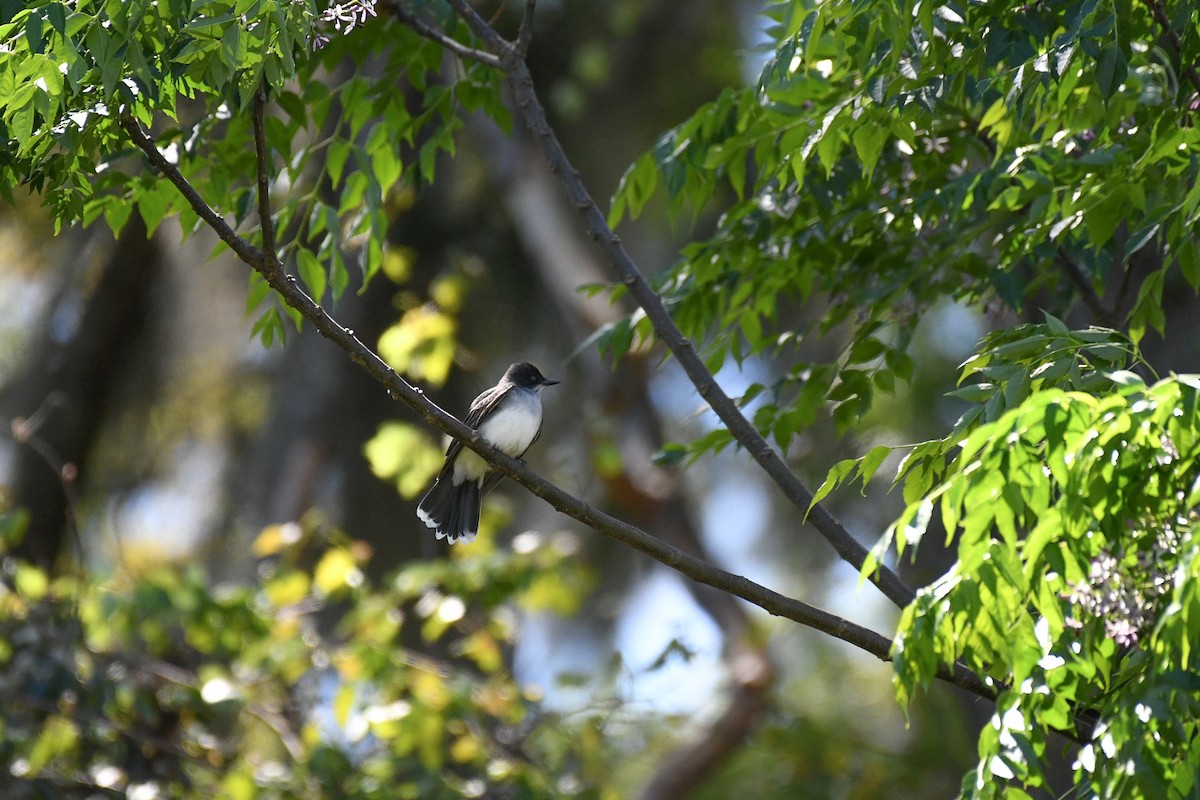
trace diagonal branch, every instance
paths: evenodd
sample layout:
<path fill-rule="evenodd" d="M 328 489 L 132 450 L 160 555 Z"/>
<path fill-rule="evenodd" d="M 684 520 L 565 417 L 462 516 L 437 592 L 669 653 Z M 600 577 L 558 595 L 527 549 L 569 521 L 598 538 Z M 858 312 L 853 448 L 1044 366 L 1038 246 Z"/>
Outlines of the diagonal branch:
<path fill-rule="evenodd" d="M 263 255 L 259 249 L 237 234 L 215 210 L 211 208 L 171 162 L 160 152 L 152 139 L 134 118 L 126 116 L 121 118 L 120 123 L 134 144 L 145 154 L 152 165 L 173 184 L 197 214 L 242 261 L 257 268 L 262 263 Z"/>
<path fill-rule="evenodd" d="M 606 256 L 608 262 L 651 321 L 656 334 L 672 352 L 699 393 L 726 426 L 737 442 L 749 453 L 795 507 L 808 513 L 808 518 L 844 561 L 861 570 L 869 551 L 822 505 L 813 503 L 813 495 L 717 383 L 690 342 L 671 318 L 662 300 L 646 280 L 616 234 L 609 227 L 605 217 L 566 156 L 549 123 L 536 94 L 528 67 L 513 46 L 497 34 L 464 0 L 448 0 L 478 38 L 496 54 L 502 63 L 515 112 L 524 122 L 585 223 L 589 234 Z M 896 573 L 881 565 L 869 578 L 898 607 L 908 606 L 915 594 Z"/>
<path fill-rule="evenodd" d="M 596 531 L 642 553 L 696 581 L 741 598 L 773 614 L 813 628 L 848 643 L 884 661 L 890 661 L 890 640 L 878 633 L 820 609 L 781 594 L 687 554 L 639 528 L 603 513 L 528 469 L 525 463 L 493 448 L 479 434 L 429 400 L 422 391 L 407 383 L 350 330 L 338 323 L 298 285 L 294 277 L 285 273 L 274 254 L 265 254 L 237 235 L 203 199 L 177 168 L 164 157 L 148 134 L 130 118 L 121 121 L 133 141 L 165 178 L 175 185 L 201 218 L 226 242 L 240 259 L 259 272 L 288 305 L 298 311 L 323 336 L 345 351 L 348 357 L 387 389 L 390 396 L 403 402 L 431 426 L 459 440 L 483 458 L 493 469 L 514 480 L 561 512 Z M 994 700 L 995 688 L 961 665 L 939 667 L 939 677 L 979 696 Z"/>

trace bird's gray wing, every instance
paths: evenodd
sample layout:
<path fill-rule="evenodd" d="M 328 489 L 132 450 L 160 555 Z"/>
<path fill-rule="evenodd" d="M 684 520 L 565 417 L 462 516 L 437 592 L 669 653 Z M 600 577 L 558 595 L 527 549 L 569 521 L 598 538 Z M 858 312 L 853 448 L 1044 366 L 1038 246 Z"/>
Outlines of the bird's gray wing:
<path fill-rule="evenodd" d="M 485 391 L 479 395 L 472 401 L 467 415 L 463 422 L 469 427 L 477 430 L 483 420 L 498 404 L 512 387 L 511 384 L 500 384 Z M 452 464 L 455 458 L 463 447 L 461 441 L 453 438 L 447 450 L 446 465 Z"/>

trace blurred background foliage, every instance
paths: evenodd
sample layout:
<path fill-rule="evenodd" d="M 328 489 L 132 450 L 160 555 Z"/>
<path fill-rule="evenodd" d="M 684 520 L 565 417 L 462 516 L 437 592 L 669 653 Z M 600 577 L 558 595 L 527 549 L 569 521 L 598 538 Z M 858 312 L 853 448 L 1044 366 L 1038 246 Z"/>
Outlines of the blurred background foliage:
<path fill-rule="evenodd" d="M 6 797 L 648 797 L 929 798 L 956 793 L 993 707 L 936 686 L 902 711 L 893 698 L 890 668 L 851 648 L 698 587 L 556 515 L 525 493 L 504 486 L 488 499 L 480 541 L 448 554 L 415 519 L 413 503 L 439 465 L 444 446 L 324 340 L 292 325 L 260 279 L 229 256 L 165 182 L 152 180 L 90 97 L 53 109 L 85 116 L 70 147 L 30 137 L 4 150 L 9 177 L 44 146 L 54 159 L 42 198 L 11 191 L 0 222 L 0 495 L 3 697 L 0 789 Z M 1148 360 L 1178 370 L 1196 369 L 1195 327 L 1164 329 L 1196 312 L 1190 272 L 1166 274 L 1170 256 L 1195 250 L 1170 203 L 1195 176 L 1194 128 L 1131 124 L 1160 105 L 1170 63 L 1129 45 L 1087 50 L 1115 30 L 1089 27 L 1068 58 L 1103 60 L 1108 68 L 1059 100 L 1076 112 L 1067 135 L 1018 111 L 1039 85 L 1006 68 L 1037 59 L 1029 44 L 1098 4 L 1024 5 L 1016 22 L 986 8 L 972 31 L 997 31 L 992 47 L 953 51 L 950 36 L 921 64 L 888 44 L 957 25 L 954 7 L 930 20 L 905 10 L 870 18 L 880 4 L 833 4 L 827 20 L 806 4 L 568 0 L 539 5 L 529 68 L 570 158 L 597 196 L 617 188 L 612 217 L 720 378 L 812 487 L 843 457 L 945 435 L 975 401 L 986 420 L 1022 398 L 1020 387 L 989 412 L 975 385 L 953 397 L 957 370 L 987 330 L 1037 322 L 1046 306 L 1077 327 L 1101 322 L 1059 261 L 1092 265 L 1081 280 L 1096 287 L 1128 262 L 1139 282 L 1119 290 Z M 277 82 L 267 136 L 281 167 L 273 188 L 283 254 L 313 296 L 447 409 L 458 413 L 512 361 L 527 358 L 564 383 L 547 397 L 546 429 L 529 461 L 559 485 L 681 547 L 779 590 L 890 633 L 898 617 L 816 538 L 718 426 L 615 291 L 525 133 L 510 127 L 490 72 L 444 55 L 393 18 L 290 4 L 260 53 L 229 20 L 268 14 L 276 3 L 163 3 L 171 13 L 217 9 L 148 55 L 179 65 L 179 82 L 140 80 L 154 71 L 129 55 L 130 83 L 98 75 L 106 99 L 175 113 L 156 133 L 203 195 L 249 233 L 254 213 L 247 74 Z M 826 500 L 857 536 L 873 542 L 905 505 L 872 483 Z M 940 65 L 963 56 L 962 72 L 998 70 L 995 84 L 971 87 L 953 119 L 932 112 Z M 105 35 L 153 43 L 171 19 L 138 4 L 113 3 Z M 61 3 L 40 3 L 7 32 L 28 48 L 54 39 Z M 1113 174 L 1134 164 L 1164 170 L 1150 197 L 1111 190 Z M 11 67 L 61 88 L 90 75 L 46 58 Z M 952 559 L 930 545 L 904 570 L 911 585 L 930 583 Z M 1152 231 L 1121 226 L 1125 201 L 1161 224 Z M 95 224 L 57 230 L 39 201 Z M 897 92 L 906 98 L 887 121 L 867 101 Z M 480 9 L 514 30 L 520 11 L 500 2 Z M 460 36 L 444 4 L 415 3 Z M 1083 166 L 1057 151 L 1069 145 L 1095 154 Z M 101 173 L 97 182 L 70 182 L 71 168 Z M 26 117 L 6 114 L 6 131 L 20 134 Z M 1074 198 L 1059 186 L 1081 179 L 1087 191 Z M 3 4 L 6 25 L 27 7 Z M 212 96 L 189 96 L 182 75 Z"/>

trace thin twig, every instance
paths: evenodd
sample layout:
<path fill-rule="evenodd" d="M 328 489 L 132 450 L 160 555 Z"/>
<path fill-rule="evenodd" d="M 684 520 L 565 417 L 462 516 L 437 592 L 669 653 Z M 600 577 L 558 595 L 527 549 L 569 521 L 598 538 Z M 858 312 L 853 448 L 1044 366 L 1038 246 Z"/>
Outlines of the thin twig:
<path fill-rule="evenodd" d="M 869 552 L 822 504 L 813 505 L 813 495 L 717 383 L 697 353 L 692 343 L 684 336 L 667 311 L 660 296 L 649 285 L 615 233 L 566 156 L 537 97 L 528 68 L 511 47 L 463 0 L 448 0 L 477 36 L 501 58 L 517 115 L 521 117 L 585 223 L 588 233 L 606 255 L 608 262 L 651 321 L 656 334 L 672 352 L 699 393 L 728 428 L 736 441 L 753 457 L 795 507 L 808 513 L 808 518 L 844 561 L 861 570 Z M 868 579 L 899 607 L 905 607 L 914 599 L 914 592 L 893 571 L 881 565 Z"/>
<path fill-rule="evenodd" d="M 437 43 L 447 50 L 462 58 L 484 64 L 493 67 L 501 67 L 500 59 L 491 53 L 473 48 L 459 42 L 438 29 L 428 24 L 405 8 L 402 0 L 397 0 L 387 5 L 391 12 L 406 25 L 420 35 Z"/>
<path fill-rule="evenodd" d="M 208 206 L 178 169 L 159 152 L 154 142 L 132 118 L 121 120 L 132 141 L 180 192 L 200 217 L 225 241 L 239 258 L 260 273 L 289 306 L 300 312 L 321 335 L 335 343 L 357 364 L 386 388 L 390 396 L 405 403 L 430 425 L 460 441 L 483 458 L 492 468 L 517 482 L 561 512 L 611 538 L 641 552 L 696 581 L 741 598 L 771 613 L 813 628 L 855 646 L 885 662 L 890 661 L 891 641 L 879 633 L 720 569 L 663 542 L 647 532 L 604 513 L 573 496 L 528 469 L 524 463 L 493 448 L 480 434 L 437 406 L 397 374 L 348 329 L 338 323 L 297 285 L 295 278 L 285 273 L 274 253 L 264 254 L 232 231 L 220 215 Z M 998 688 L 959 663 L 938 666 L 937 677 L 986 699 L 995 700 Z M 1084 741 L 1083 734 L 1072 731 L 1063 734 L 1077 741 Z"/>
<path fill-rule="evenodd" d="M 534 16 L 536 0 L 527 0 L 524 11 L 515 45 L 517 54 L 523 59 L 526 57 L 531 41 L 533 33 Z"/>
<path fill-rule="evenodd" d="M 495 25 L 496 23 L 507 8 L 508 0 L 501 0 L 499 5 L 489 20 L 489 25 Z"/>
<path fill-rule="evenodd" d="M 64 404 L 62 392 L 53 390 L 43 401 L 37 410 L 27 417 L 16 417 L 10 421 L 9 431 L 14 441 L 29 447 L 57 477 L 65 502 L 65 521 L 68 532 L 73 542 L 78 563 L 83 564 L 85 560 L 79 525 L 79 515 L 80 499 L 78 481 L 78 467 L 75 463 L 64 460 L 49 441 L 40 436 L 38 432 L 52 413 Z"/>

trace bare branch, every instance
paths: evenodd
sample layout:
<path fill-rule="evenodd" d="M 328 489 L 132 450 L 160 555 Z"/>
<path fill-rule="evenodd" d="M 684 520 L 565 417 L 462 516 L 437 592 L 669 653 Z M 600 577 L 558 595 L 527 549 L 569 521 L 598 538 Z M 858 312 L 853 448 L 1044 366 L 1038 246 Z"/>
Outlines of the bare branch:
<path fill-rule="evenodd" d="M 406 8 L 401 0 L 396 0 L 387 5 L 394 15 L 402 22 L 420 35 L 437 43 L 445 49 L 462 58 L 498 68 L 502 65 L 499 58 L 491 53 L 467 46 L 447 35 L 442 31 L 430 25 L 412 13 Z"/>
<path fill-rule="evenodd" d="M 512 479 L 559 511 L 697 581 L 743 599 L 771 613 L 815 629 L 853 645 L 883 661 L 890 661 L 891 641 L 879 633 L 715 567 L 664 542 L 637 527 L 607 515 L 527 469 L 525 463 L 493 448 L 481 435 L 430 401 L 423 392 L 405 381 L 351 331 L 338 323 L 285 272 L 274 253 L 264 253 L 236 234 L 165 157 L 137 122 L 128 116 L 120 121 L 132 140 L 163 175 L 174 184 L 203 221 L 210 226 L 240 259 L 259 272 L 284 301 L 388 390 L 390 396 L 403 402 L 428 424 L 464 443 L 498 472 Z M 523 62 L 518 59 L 507 76 L 519 109 L 585 220 L 587 227 L 653 320 L 699 390 L 766 470 L 802 508 L 808 505 L 812 496 L 741 414 L 734 403 L 719 389 L 633 263 L 562 152 L 533 93 L 532 82 Z M 937 676 L 983 698 L 994 700 L 1000 686 L 982 678 L 961 664 L 939 665 Z M 815 506 L 812 515 L 823 534 L 833 526 L 831 540 L 840 553 L 851 544 L 863 553 L 842 556 L 859 565 L 866 551 L 820 506 Z M 890 570 L 873 578 L 896 603 L 902 594 L 914 595 Z M 1080 742 L 1080 734 L 1071 730 L 1063 735 Z M 449 0 L 457 8 L 466 6 L 462 0 Z M 506 48 L 508 43 L 493 33 L 493 38 Z M 467 7 L 470 16 L 487 26 Z"/>
<path fill-rule="evenodd" d="M 533 24 L 536 0 L 527 0 L 515 45 L 516 52 L 523 59 L 526 57 L 533 33 Z"/>
<path fill-rule="evenodd" d="M 464 0 L 449 0 L 449 4 L 466 23 L 471 30 L 498 59 L 502 68 L 509 72 L 517 65 L 523 63 L 523 55 L 518 52 L 514 44 L 506 40 Z M 526 16 L 532 13 L 527 6 Z"/>
<path fill-rule="evenodd" d="M 255 97 L 252 113 L 253 132 L 256 156 L 259 216 L 262 233 L 263 250 L 268 258 L 276 259 L 275 232 L 270 206 L 269 189 L 270 161 L 265 136 L 265 124 L 266 86 L 264 82 L 259 87 Z"/>
<path fill-rule="evenodd" d="M 667 800 L 692 796 L 700 785 L 709 779 L 727 754 L 744 745 L 751 724 L 768 711 L 769 701 L 766 690 L 772 684 L 769 672 L 750 670 L 748 674 L 735 674 L 746 671 L 735 662 L 730 668 L 735 675 L 735 683 L 724 711 L 712 723 L 693 733 L 682 746 L 666 754 L 656 766 L 649 780 L 639 788 L 634 800 Z"/>
<path fill-rule="evenodd" d="M 860 570 L 867 552 L 823 506 L 812 503 L 812 493 L 803 485 L 716 382 L 624 248 L 563 151 L 537 97 L 526 63 L 464 0 L 448 0 L 481 40 L 494 48 L 502 60 L 515 111 L 521 117 L 571 201 L 583 218 L 588 232 L 651 321 L 655 331 L 679 361 L 695 387 L 733 434 L 799 509 L 811 508 L 808 518 L 843 558 Z M 890 661 L 890 656 L 875 650 L 877 634 L 843 620 L 845 627 L 832 631 L 822 627 L 832 615 L 792 599 L 778 596 L 766 589 L 767 596 L 750 601 L 772 613 L 806 624 Z M 677 553 L 678 562 L 667 561 L 643 549 L 647 554 L 702 583 L 749 600 L 740 590 L 741 583 L 757 585 L 700 561 L 704 577 L 691 572 L 693 558 L 651 538 L 657 547 Z M 1005 687 L 1002 683 L 979 676 L 959 661 L 952 665 L 938 664 L 937 677 L 993 702 Z M 897 605 L 904 607 L 915 599 L 915 593 L 893 572 L 882 566 L 869 578 Z M 1074 705 L 1074 727 L 1055 731 L 1065 738 L 1081 744 L 1090 741 L 1096 720 L 1093 710 Z M 587 521 L 591 527 L 637 549 L 642 549 L 635 535 L 627 539 Z M 523 485 L 569 515 L 584 521 L 519 479 Z M 804 622 L 789 614 L 802 608 L 811 616 Z M 783 601 L 783 606 L 769 607 L 758 600 Z M 500 466 L 487 455 L 478 451 L 494 466 Z M 516 474 L 500 467 L 504 473 L 516 479 Z M 620 526 L 640 530 L 613 519 Z M 731 584 L 724 581 L 726 575 L 735 579 Z"/>
<path fill-rule="evenodd" d="M 16 417 L 10 421 L 9 432 L 15 442 L 29 447 L 55 475 L 65 501 L 65 516 L 66 530 L 73 542 L 79 563 L 84 563 L 83 543 L 79 533 L 79 518 L 80 496 L 78 482 L 79 469 L 75 463 L 62 458 L 51 443 L 39 435 L 39 431 L 56 408 L 65 405 L 62 392 L 56 390 L 47 396 L 37 410 L 27 417 Z"/>

